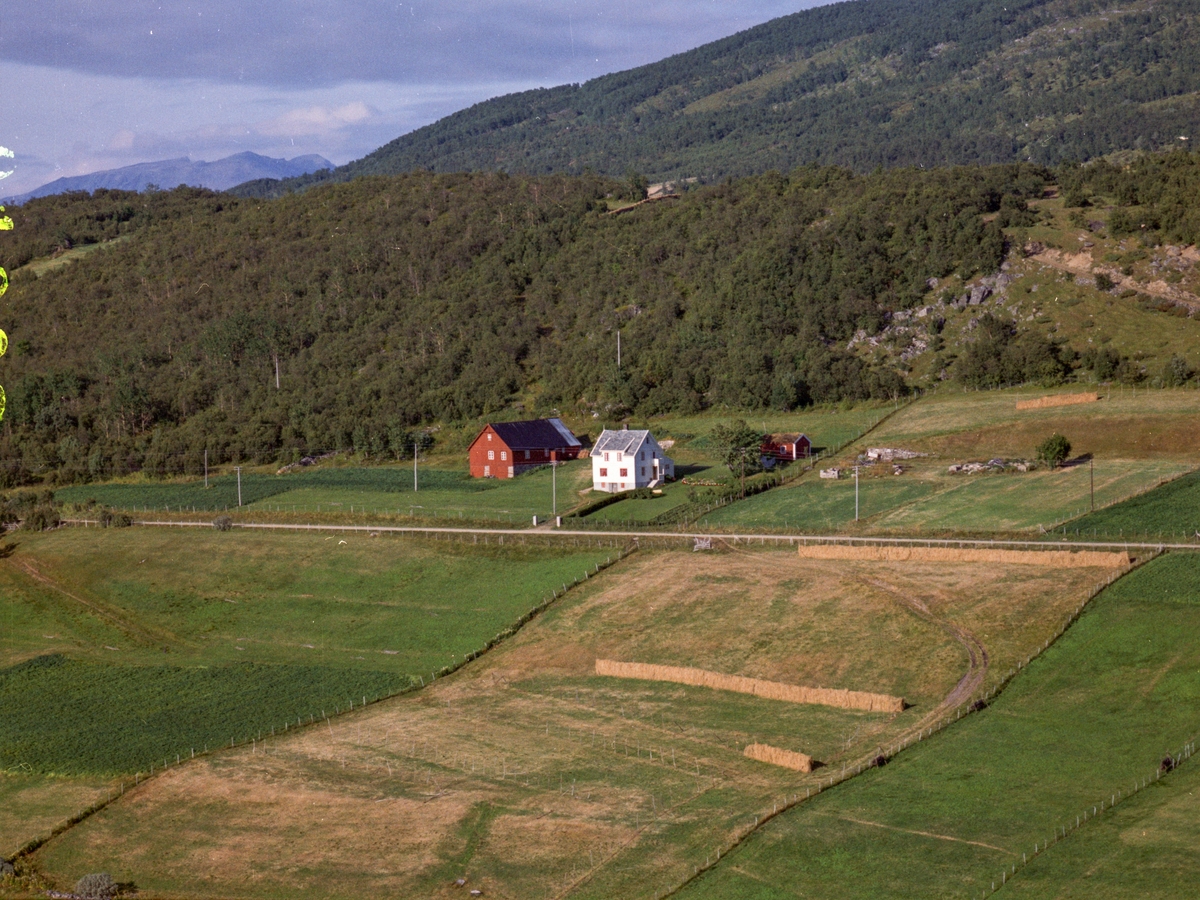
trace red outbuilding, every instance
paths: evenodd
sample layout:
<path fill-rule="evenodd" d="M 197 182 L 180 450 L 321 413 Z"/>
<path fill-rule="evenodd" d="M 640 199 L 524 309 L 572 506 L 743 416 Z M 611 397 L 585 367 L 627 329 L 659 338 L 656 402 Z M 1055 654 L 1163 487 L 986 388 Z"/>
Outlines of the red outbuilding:
<path fill-rule="evenodd" d="M 808 457 L 811 453 L 811 442 L 804 434 L 773 434 L 767 436 L 759 448 L 763 458 L 792 461 Z"/>
<path fill-rule="evenodd" d="M 472 477 L 511 478 L 525 470 L 550 463 L 554 459 L 559 461 L 578 458 L 583 448 L 580 441 L 559 418 L 543 419 L 501 423 L 488 423 L 472 443 L 469 450 L 470 472 Z"/>

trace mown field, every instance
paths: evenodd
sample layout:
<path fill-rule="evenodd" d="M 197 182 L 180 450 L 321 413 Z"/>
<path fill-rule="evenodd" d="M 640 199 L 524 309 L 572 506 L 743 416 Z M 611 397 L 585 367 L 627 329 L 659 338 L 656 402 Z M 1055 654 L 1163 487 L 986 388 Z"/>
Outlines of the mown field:
<path fill-rule="evenodd" d="M 313 893 L 329 896 L 455 896 L 457 876 L 493 896 L 651 897 L 680 882 L 780 801 L 804 794 L 835 773 L 903 740 L 986 690 L 1054 632 L 1108 571 L 1080 569 L 1061 572 L 1038 566 L 889 564 L 800 560 L 789 552 L 748 552 L 732 548 L 707 554 L 643 550 L 581 587 L 503 645 L 425 690 L 374 705 L 324 725 L 171 769 L 40 850 L 34 861 L 52 882 L 66 884 L 80 872 L 103 869 L 157 894 L 258 898 Z M 888 714 L 784 703 L 693 687 L 595 676 L 596 658 L 691 666 L 791 683 L 899 694 L 911 705 L 901 714 Z M 749 760 L 741 751 L 755 741 L 809 753 L 823 764 L 808 775 Z"/>
<path fill-rule="evenodd" d="M 1194 782 L 1195 763 L 1140 792 L 1167 751 L 1176 753 L 1200 732 L 1200 557 L 1189 554 L 1159 558 L 1107 589 L 1060 640 L 1022 672 L 988 709 L 921 743 L 882 769 L 874 770 L 771 821 L 712 871 L 692 883 L 680 896 L 713 898 L 838 897 L 971 897 L 989 893 L 993 879 L 1024 896 L 1184 897 L 1194 892 L 1195 860 L 1180 844 L 1196 830 L 1193 801 L 1182 802 L 1182 790 Z M 1182 815 L 1190 819 L 1179 834 L 1170 831 Z M 1021 861 L 1035 857 L 1035 846 L 1042 855 L 1026 870 Z M 1111 814 L 1106 809 L 1119 792 L 1121 801 Z M 1140 861 L 1152 859 L 1147 869 L 1136 871 Z"/>
<path fill-rule="evenodd" d="M 139 529 L 109 530 L 73 528 L 19 539 L 17 550 L 0 564 L 0 771 L 21 777 L 57 776 L 29 787 L 5 781 L 19 810 L 25 796 L 56 812 L 111 776 L 127 776 L 197 752 L 291 727 L 430 679 L 431 672 L 458 663 L 551 594 L 619 550 L 597 542 L 561 547 L 436 542 L 398 538 Z M 45 818 L 30 809 L 19 844 L 41 832 Z"/>
<path fill-rule="evenodd" d="M 928 534 L 1010 532 L 1042 533 L 1066 526 L 1069 534 L 1117 536 L 1121 530 L 1102 518 L 1076 521 L 1095 503 L 1098 510 L 1140 495 L 1194 469 L 1200 438 L 1200 391 L 1114 389 L 1098 402 L 1084 405 L 1017 411 L 1016 401 L 1045 396 L 1047 391 L 1024 390 L 934 394 L 903 408 L 837 460 L 844 468 L 853 465 L 855 455 L 869 446 L 909 449 L 925 455 L 903 463 L 904 474 L 893 476 L 890 464 L 881 464 L 860 470 L 858 521 L 856 525 L 854 480 L 823 481 L 809 475 L 798 482 L 718 509 L 700 519 L 699 526 L 719 530 L 842 531 Z M 994 459 L 1033 459 L 1037 443 L 1054 432 L 1065 434 L 1072 443 L 1072 459 L 1064 469 L 977 475 L 949 474 L 949 464 Z M 1155 507 L 1166 516 L 1154 527 L 1177 536 L 1193 534 L 1186 501 L 1177 508 Z"/>

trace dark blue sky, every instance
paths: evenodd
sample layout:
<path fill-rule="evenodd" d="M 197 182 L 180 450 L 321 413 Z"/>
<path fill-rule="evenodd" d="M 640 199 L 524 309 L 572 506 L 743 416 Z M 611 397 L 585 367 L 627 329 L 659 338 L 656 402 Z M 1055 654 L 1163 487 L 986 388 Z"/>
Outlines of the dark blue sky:
<path fill-rule="evenodd" d="M 394 137 L 480 99 L 521 89 L 578 81 L 652 61 L 817 3 L 812 0 L 693 0 L 453 0 L 397 2 L 378 0 L 270 0 L 257 4 L 217 0 L 195 3 L 147 2 L 143 0 L 10 0 L 4 7 L 0 44 L 0 143 L 17 153 L 3 168 L 14 171 L 0 186 L 2 194 L 17 194 L 59 177 L 180 155 L 210 160 L 243 150 L 288 157 L 316 152 L 339 164 L 363 155 Z"/>

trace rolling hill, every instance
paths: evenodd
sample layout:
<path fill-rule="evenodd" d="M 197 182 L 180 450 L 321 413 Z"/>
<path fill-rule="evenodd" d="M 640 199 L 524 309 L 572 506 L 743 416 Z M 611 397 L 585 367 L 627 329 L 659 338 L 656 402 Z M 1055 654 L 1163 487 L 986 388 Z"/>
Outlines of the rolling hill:
<path fill-rule="evenodd" d="M 1024 161 L 1050 165 L 1132 149 L 1158 150 L 1195 136 L 1200 118 L 1200 31 L 1195 4 L 1177 0 L 864 0 L 806 10 L 646 66 L 589 81 L 493 98 L 398 138 L 367 156 L 327 173 L 285 181 L 262 180 L 239 186 L 243 196 L 269 196 L 328 180 L 429 169 L 438 172 L 496 170 L 534 174 L 593 172 L 619 176 L 636 169 L 654 180 L 693 177 L 709 181 L 814 163 L 844 165 L 859 171 L 900 165 L 927 166 Z"/>

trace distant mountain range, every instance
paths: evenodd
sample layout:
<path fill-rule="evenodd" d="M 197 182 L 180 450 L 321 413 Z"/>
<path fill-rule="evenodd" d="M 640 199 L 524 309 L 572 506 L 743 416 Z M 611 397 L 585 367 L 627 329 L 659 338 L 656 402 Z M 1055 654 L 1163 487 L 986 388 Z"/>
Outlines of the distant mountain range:
<path fill-rule="evenodd" d="M 359 160 L 333 170 L 280 183 L 266 180 L 237 187 L 235 194 L 270 197 L 316 183 L 417 170 L 624 174 L 633 169 L 656 181 L 697 175 L 707 181 L 817 163 L 843 165 L 861 171 L 882 167 L 1031 161 L 1050 165 L 1128 150 L 1181 146 L 1180 137 L 1200 140 L 1200 6 L 1193 0 L 855 0 L 802 11 L 649 65 L 586 82 L 496 97 L 405 135 Z"/>
<path fill-rule="evenodd" d="M 334 164 L 318 155 L 310 154 L 288 160 L 272 158 L 247 151 L 211 162 L 193 161 L 187 157 L 139 164 L 77 176 L 60 178 L 22 195 L 10 198 L 8 202 L 21 203 L 29 199 L 73 191 L 93 191 L 101 188 L 140 191 L 152 184 L 165 189 L 183 185 L 224 190 L 254 179 L 285 179 L 334 168 Z"/>

